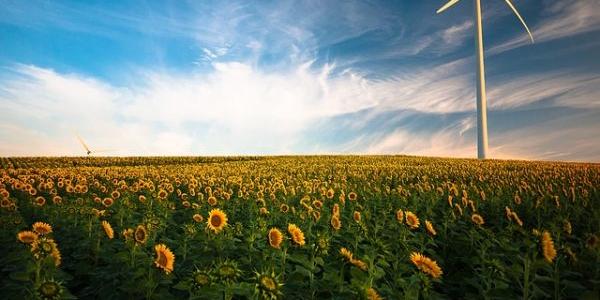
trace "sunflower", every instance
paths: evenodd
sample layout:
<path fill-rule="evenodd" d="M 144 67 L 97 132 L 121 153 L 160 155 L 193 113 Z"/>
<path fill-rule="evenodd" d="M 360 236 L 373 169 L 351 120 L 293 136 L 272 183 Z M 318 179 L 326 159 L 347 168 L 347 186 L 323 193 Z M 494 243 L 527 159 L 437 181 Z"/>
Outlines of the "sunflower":
<path fill-rule="evenodd" d="M 349 262 L 352 264 L 357 267 L 363 271 L 367 271 L 368 269 L 368 265 L 363 261 L 359 259 L 353 259 Z"/>
<path fill-rule="evenodd" d="M 108 221 L 103 220 L 101 224 L 106 234 L 109 239 L 113 239 L 114 237 L 114 231 L 112 227 Z"/>
<path fill-rule="evenodd" d="M 9 199 L 5 198 L 0 201 L 0 207 L 1 207 L 5 208 L 10 206 L 12 202 Z"/>
<path fill-rule="evenodd" d="M 312 212 L 312 215 L 315 221 L 318 221 L 320 219 L 321 215 L 320 211 L 316 210 Z"/>
<path fill-rule="evenodd" d="M 44 197 L 40 196 L 36 198 L 35 197 L 34 204 L 38 206 L 42 206 L 46 203 L 46 199 Z"/>
<path fill-rule="evenodd" d="M 62 198 L 59 196 L 57 195 L 53 197 L 52 200 L 53 203 L 59 205 L 57 204 L 62 204 Z"/>
<path fill-rule="evenodd" d="M 359 211 L 355 211 L 353 214 L 353 218 L 355 221 L 356 222 L 360 222 L 361 220 L 361 213 Z"/>
<path fill-rule="evenodd" d="M 64 292 L 64 289 L 61 282 L 55 281 L 53 278 L 48 280 L 44 280 L 38 284 L 35 288 L 35 293 L 38 299 L 47 300 L 56 300 L 61 299 Z"/>
<path fill-rule="evenodd" d="M 458 203 L 455 203 L 454 207 L 457 212 L 462 216 L 463 215 L 463 211 L 461 207 Z"/>
<path fill-rule="evenodd" d="M 289 209 L 289 206 L 286 204 L 281 204 L 280 207 L 280 211 L 283 213 L 287 213 Z"/>
<path fill-rule="evenodd" d="M 207 201 L 209 205 L 214 206 L 218 204 L 217 198 L 213 196 L 209 196 L 211 197 L 208 197 Z"/>
<path fill-rule="evenodd" d="M 432 224 L 429 220 L 427 220 L 425 221 L 426 229 L 430 235 L 435 236 L 437 233 Z"/>
<path fill-rule="evenodd" d="M 215 233 L 219 233 L 227 224 L 228 219 L 226 214 L 222 211 L 219 209 L 214 209 L 212 210 L 211 210 L 208 217 L 207 226 Z"/>
<path fill-rule="evenodd" d="M 23 243 L 30 244 L 37 240 L 39 236 L 38 235 L 37 233 L 30 231 L 22 231 L 17 234 L 17 236 L 18 240 Z"/>
<path fill-rule="evenodd" d="M 471 217 L 472 222 L 478 225 L 479 226 L 483 225 L 485 223 L 483 217 L 481 215 L 477 214 L 473 214 Z"/>
<path fill-rule="evenodd" d="M 512 212 L 510 208 L 507 206 L 505 206 L 505 215 L 508 221 L 511 221 L 511 216 Z"/>
<path fill-rule="evenodd" d="M 42 259 L 50 255 L 57 249 L 57 245 L 54 240 L 46 237 L 41 237 L 37 239 L 31 244 L 31 251 L 36 259 Z"/>
<path fill-rule="evenodd" d="M 383 299 L 376 290 L 371 287 L 372 288 L 368 288 L 365 292 L 366 299 L 371 300 L 381 300 Z"/>
<path fill-rule="evenodd" d="M 333 215 L 330 222 L 333 229 L 337 231 L 338 230 L 341 228 L 341 222 L 338 216 L 337 215 Z"/>
<path fill-rule="evenodd" d="M 402 209 L 398 209 L 396 212 L 396 218 L 399 223 L 403 223 L 404 219 L 404 213 Z"/>
<path fill-rule="evenodd" d="M 139 244 L 145 244 L 147 240 L 147 236 L 148 238 L 146 227 L 142 225 L 138 225 L 135 230 L 134 235 L 135 242 Z"/>
<path fill-rule="evenodd" d="M 255 294 L 261 299 L 278 299 L 282 298 L 283 294 L 281 288 L 283 285 L 279 280 L 278 276 L 275 276 L 274 272 L 263 272 L 259 273 L 255 272 L 256 276 Z"/>
<path fill-rule="evenodd" d="M 353 253 L 351 251 L 344 247 L 342 247 L 339 252 L 342 257 L 343 257 L 349 262 L 353 260 Z"/>
<path fill-rule="evenodd" d="M 50 254 L 50 255 L 53 259 L 56 267 L 57 267 L 61 264 L 62 258 L 61 254 L 58 248 L 56 246 L 53 251 Z"/>
<path fill-rule="evenodd" d="M 139 195 L 138 199 L 141 203 L 145 203 L 147 199 L 146 200 L 146 196 L 142 195 Z"/>
<path fill-rule="evenodd" d="M 52 232 L 52 226 L 46 223 L 42 222 L 37 222 L 32 225 L 33 231 L 40 235 L 44 235 L 48 234 Z"/>
<path fill-rule="evenodd" d="M 410 256 L 411 261 L 418 269 L 427 274 L 428 274 L 434 278 L 440 278 L 443 273 L 441 269 L 435 261 L 417 252 L 412 252 Z"/>
<path fill-rule="evenodd" d="M 203 221 L 203 219 L 202 215 L 198 214 L 194 214 L 192 218 L 195 222 L 199 223 Z"/>
<path fill-rule="evenodd" d="M 124 229 L 122 233 L 123 238 L 127 241 L 129 241 L 133 238 L 134 232 L 135 231 L 131 228 L 126 228 L 128 229 Z"/>
<path fill-rule="evenodd" d="M 164 270 L 165 273 L 168 274 L 173 271 L 174 267 L 175 256 L 167 246 L 163 244 L 159 244 L 154 247 L 156 254 L 156 258 L 154 262 L 157 267 Z"/>
<path fill-rule="evenodd" d="M 312 204 L 315 208 L 320 209 L 322 208 L 323 204 L 320 200 L 314 200 Z"/>
<path fill-rule="evenodd" d="M 335 193 L 333 189 L 331 187 L 327 192 L 326 196 L 327 196 L 328 199 L 332 199 L 333 198 Z"/>
<path fill-rule="evenodd" d="M 523 224 L 522 220 L 518 217 L 517 213 L 513 211 L 512 213 L 511 211 L 511 217 L 514 221 L 515 222 L 520 226 L 521 226 L 522 228 Z"/>
<path fill-rule="evenodd" d="M 283 235 L 281 231 L 277 228 L 271 228 L 268 233 L 268 237 L 269 245 L 272 247 L 276 249 L 280 249 L 281 244 L 283 240 Z"/>
<path fill-rule="evenodd" d="M 166 199 L 167 195 L 168 195 L 166 191 L 162 189 L 160 190 L 159 191 L 157 195 L 158 198 L 162 200 Z"/>
<path fill-rule="evenodd" d="M 219 279 L 228 284 L 236 282 L 238 278 L 242 275 L 242 271 L 239 268 L 237 262 L 230 260 L 225 260 L 216 265 L 216 274 Z"/>
<path fill-rule="evenodd" d="M 566 219 L 563 223 L 563 229 L 564 231 L 567 235 L 571 235 L 572 231 L 572 227 L 571 223 L 567 220 Z"/>
<path fill-rule="evenodd" d="M 288 231 L 290 234 L 294 243 L 298 245 L 303 246 L 305 243 L 305 239 L 304 234 L 301 229 L 294 224 L 289 224 L 288 227 Z"/>
<path fill-rule="evenodd" d="M 555 258 L 557 254 L 552 238 L 549 232 L 545 230 L 542 234 L 541 242 L 542 250 L 544 257 L 548 262 L 552 262 Z"/>
<path fill-rule="evenodd" d="M 419 219 L 415 214 L 410 211 L 407 211 L 406 214 L 406 223 L 411 229 L 415 229 L 419 227 L 420 223 Z"/>
<path fill-rule="evenodd" d="M 357 200 L 357 194 L 354 192 L 350 192 L 348 195 L 348 199 L 351 201 L 353 201 Z"/>
<path fill-rule="evenodd" d="M 211 285 L 213 281 L 213 279 L 212 275 L 209 270 L 204 270 L 196 269 L 192 274 L 192 284 L 195 289 L 200 289 L 207 286 Z"/>
<path fill-rule="evenodd" d="M 112 198 L 105 198 L 102 201 L 102 203 L 105 207 L 109 207 L 113 205 L 114 201 Z"/>
<path fill-rule="evenodd" d="M 332 214 L 335 215 L 339 215 L 340 211 L 339 209 L 339 205 L 337 203 L 335 204 L 334 205 L 332 209 Z"/>
<path fill-rule="evenodd" d="M 259 213 L 262 215 L 267 215 L 269 212 L 266 207 L 262 207 L 259 209 Z"/>

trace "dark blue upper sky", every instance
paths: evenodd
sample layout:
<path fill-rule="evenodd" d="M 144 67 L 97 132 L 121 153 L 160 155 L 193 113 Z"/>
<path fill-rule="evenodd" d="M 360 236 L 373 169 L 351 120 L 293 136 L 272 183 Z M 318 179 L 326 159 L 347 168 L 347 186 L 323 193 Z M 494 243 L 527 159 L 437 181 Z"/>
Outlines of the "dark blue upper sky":
<path fill-rule="evenodd" d="M 118 149 L 117 154 L 179 154 L 368 153 L 400 153 L 471 157 L 475 155 L 473 1 L 464 0 L 440 15 L 434 13 L 446 1 L 30 1 L 0 0 L 0 107 L 11 115 L 0 120 L 0 155 L 43 154 L 79 154 L 73 131 L 80 132 L 91 144 Z M 513 1 L 532 31 L 537 43 L 529 43 L 525 30 L 503 0 L 483 0 L 484 36 L 490 122 L 490 146 L 494 157 L 581 160 L 600 160 L 600 150 L 594 136 L 600 127 L 600 3 L 596 0 L 564 1 Z"/>

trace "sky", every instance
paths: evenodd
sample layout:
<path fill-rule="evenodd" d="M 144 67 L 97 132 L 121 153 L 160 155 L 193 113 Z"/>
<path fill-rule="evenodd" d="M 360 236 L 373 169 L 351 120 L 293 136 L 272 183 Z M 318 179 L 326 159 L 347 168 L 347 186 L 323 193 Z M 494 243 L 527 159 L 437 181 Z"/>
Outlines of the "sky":
<path fill-rule="evenodd" d="M 86 155 L 76 136 L 103 155 L 264 155 L 297 154 L 402 154 L 451 157 L 476 157 L 475 54 L 472 1 L 463 0 L 440 15 L 434 13 L 446 0 L 347 1 L 329 0 L 299 1 L 41 1 L 0 0 L 0 156 L 57 156 Z M 535 44 L 531 44 L 522 25 L 503 0 L 482 0 L 484 41 L 488 100 L 489 154 L 490 158 L 583 161 L 600 161 L 600 0 L 512 0 L 534 34 Z"/>

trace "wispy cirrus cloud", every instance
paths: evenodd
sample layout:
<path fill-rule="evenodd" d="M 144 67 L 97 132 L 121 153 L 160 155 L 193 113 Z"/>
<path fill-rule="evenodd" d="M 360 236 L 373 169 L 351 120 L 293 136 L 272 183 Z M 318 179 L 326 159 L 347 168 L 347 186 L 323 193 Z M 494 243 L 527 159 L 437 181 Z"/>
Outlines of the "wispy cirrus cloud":
<path fill-rule="evenodd" d="M 543 20 L 531 27 L 536 43 L 541 43 L 554 40 L 585 33 L 600 31 L 600 12 L 597 1 L 593 0 L 575 1 L 577 0 L 567 0 L 563 1 L 544 1 L 549 5 L 546 5 L 542 12 Z M 524 34 L 520 34 L 489 49 L 488 53 L 493 55 L 530 44 L 529 43 L 529 37 Z"/>

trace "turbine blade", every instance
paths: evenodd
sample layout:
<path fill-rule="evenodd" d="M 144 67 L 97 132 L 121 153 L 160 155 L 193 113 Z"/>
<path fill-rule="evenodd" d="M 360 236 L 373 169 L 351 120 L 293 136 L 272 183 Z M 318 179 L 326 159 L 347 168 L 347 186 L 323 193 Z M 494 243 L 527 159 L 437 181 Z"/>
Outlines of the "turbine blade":
<path fill-rule="evenodd" d="M 443 6 L 436 11 L 437 15 L 438 14 L 444 11 L 455 4 L 459 2 L 461 0 L 450 0 Z"/>
<path fill-rule="evenodd" d="M 78 139 L 81 144 L 85 149 L 85 150 L 89 152 L 90 151 L 88 147 L 80 136 L 78 134 L 76 135 Z"/>
<path fill-rule="evenodd" d="M 516 8 L 512 3 L 511 0 L 505 0 L 505 1 L 507 4 L 513 11 L 522 24 L 526 30 L 530 38 L 532 43 L 534 42 L 534 39 L 530 30 Z"/>

